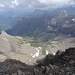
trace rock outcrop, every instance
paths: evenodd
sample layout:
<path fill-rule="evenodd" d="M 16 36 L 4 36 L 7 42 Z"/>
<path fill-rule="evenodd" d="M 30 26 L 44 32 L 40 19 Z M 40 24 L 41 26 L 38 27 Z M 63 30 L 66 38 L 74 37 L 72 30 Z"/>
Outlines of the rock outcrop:
<path fill-rule="evenodd" d="M 66 50 L 62 52 L 63 51 L 58 50 L 55 55 L 51 54 L 49 54 L 44 58 L 35 62 L 37 63 L 33 65 L 28 65 L 17 60 L 12 59 L 8 59 L 3 62 L 0 62 L 0 75 L 75 75 L 75 48 L 68 48 L 70 49 L 66 49 Z"/>

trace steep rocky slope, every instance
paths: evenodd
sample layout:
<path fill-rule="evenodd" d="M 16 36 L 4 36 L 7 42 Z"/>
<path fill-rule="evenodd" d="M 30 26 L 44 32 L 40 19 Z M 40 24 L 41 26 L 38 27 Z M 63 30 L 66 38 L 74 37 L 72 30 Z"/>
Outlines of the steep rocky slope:
<path fill-rule="evenodd" d="M 63 52 L 58 50 L 55 55 L 51 54 L 49 54 L 44 58 L 40 60 L 39 59 L 35 65 L 28 65 L 19 61 L 10 59 L 5 60 L 4 62 L 0 62 L 0 75 L 75 75 L 75 48 L 70 48 L 68 49 L 67 49 Z"/>
<path fill-rule="evenodd" d="M 51 18 L 51 16 L 47 14 L 42 14 L 44 15 L 31 17 L 28 18 L 24 17 L 14 26 L 13 27 L 13 28 L 6 31 L 8 34 L 22 36 L 38 36 L 36 35 L 40 36 L 39 32 L 40 33 L 41 33 L 45 32 L 46 28 L 46 24 Z M 17 29 L 16 30 L 16 28 L 17 28 Z M 42 35 L 43 35 L 43 34 L 42 33 Z"/>
<path fill-rule="evenodd" d="M 36 48 L 29 45 L 31 44 L 27 43 L 24 43 L 26 42 L 22 40 L 24 39 L 20 38 L 22 37 L 16 36 L 15 37 L 7 34 L 6 32 L 2 31 L 2 34 L 0 36 L 0 61 L 3 61 L 8 58 L 17 59 L 18 61 L 18 59 L 22 61 L 23 62 L 28 62 L 26 63 L 30 62 L 29 63 L 32 61 L 28 61 L 34 58 L 31 58 L 31 54 L 37 53 L 36 52 Z M 27 59 L 24 59 L 25 58 Z"/>
<path fill-rule="evenodd" d="M 75 30 L 74 32 L 75 26 L 75 16 L 73 15 L 68 14 L 68 12 L 67 11 L 63 11 L 62 13 L 57 16 L 53 17 L 52 20 L 51 19 L 48 23 L 48 30 L 59 33 L 60 35 L 60 33 L 68 35 L 70 34 L 71 36 L 75 36 Z"/>
<path fill-rule="evenodd" d="M 42 58 L 40 57 L 44 57 L 46 54 L 51 53 L 55 54 L 57 51 L 62 49 L 63 50 L 64 50 L 69 47 L 75 47 L 75 37 L 66 36 L 62 36 L 62 35 L 55 38 L 54 39 L 54 40 L 47 41 L 49 42 L 45 44 L 45 43 L 36 47 L 31 46 L 31 43 L 28 41 L 31 40 L 29 41 L 33 40 L 31 39 L 32 38 L 28 39 L 28 37 L 23 38 L 19 36 L 13 36 L 9 35 L 5 32 L 3 31 L 1 35 L 0 36 L 0 61 L 3 61 L 8 58 L 12 59 L 16 59 L 21 61 L 25 63 L 31 64 L 35 63 L 36 60 Z"/>
<path fill-rule="evenodd" d="M 75 15 L 72 15 L 68 13 L 68 12 L 64 10 L 64 11 L 61 12 L 55 15 L 54 16 L 46 13 L 41 15 L 42 16 L 36 16 L 27 18 L 25 17 L 21 18 L 23 19 L 19 21 L 13 28 L 6 31 L 7 33 L 12 35 L 27 36 L 38 37 L 42 37 L 43 35 L 44 39 L 48 39 L 48 37 L 52 37 L 53 38 L 61 34 L 69 35 L 74 36 L 75 36 L 75 29 L 74 31 L 75 27 Z"/>

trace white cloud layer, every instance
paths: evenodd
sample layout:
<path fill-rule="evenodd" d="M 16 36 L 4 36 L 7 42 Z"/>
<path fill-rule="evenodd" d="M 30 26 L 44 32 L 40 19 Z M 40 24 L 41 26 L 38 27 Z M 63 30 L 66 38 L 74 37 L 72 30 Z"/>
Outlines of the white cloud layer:
<path fill-rule="evenodd" d="M 75 0 L 0 0 L 0 7 L 4 7 L 7 6 L 5 7 L 16 8 L 16 7 L 19 8 L 23 9 L 28 8 L 26 9 L 31 8 L 39 8 L 52 7 L 56 8 L 66 6 L 75 6 Z M 3 5 L 2 6 L 2 4 L 3 4 Z"/>
<path fill-rule="evenodd" d="M 12 4 L 17 6 L 19 4 L 17 0 L 13 0 L 12 3 Z"/>
<path fill-rule="evenodd" d="M 75 5 L 75 0 L 38 0 L 40 3 L 46 5 L 44 6 L 53 7 L 57 7 L 66 6 Z"/>
<path fill-rule="evenodd" d="M 13 0 L 11 3 L 10 8 L 14 8 L 14 7 L 19 5 L 18 1 L 17 0 Z"/>
<path fill-rule="evenodd" d="M 5 7 L 5 5 L 4 4 L 0 4 L 0 7 Z"/>

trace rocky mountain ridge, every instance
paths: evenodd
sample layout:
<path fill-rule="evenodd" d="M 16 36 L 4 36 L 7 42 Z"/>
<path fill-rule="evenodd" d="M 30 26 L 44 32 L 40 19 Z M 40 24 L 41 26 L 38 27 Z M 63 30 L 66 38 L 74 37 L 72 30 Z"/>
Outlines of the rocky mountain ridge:
<path fill-rule="evenodd" d="M 13 28 L 6 31 L 7 33 L 15 36 L 16 35 L 23 36 L 38 37 L 43 37 L 43 39 L 48 39 L 45 37 L 52 37 L 52 38 L 57 36 L 61 34 L 66 35 L 68 35 L 75 36 L 75 29 L 74 31 L 75 27 L 75 20 L 74 22 L 75 18 L 75 15 L 68 14 L 68 12 L 64 10 L 65 11 L 63 11 L 57 15 L 55 16 L 54 14 L 54 16 L 47 14 L 46 13 L 40 16 L 32 17 L 29 18 L 23 17 L 22 20 L 17 23 Z"/>
<path fill-rule="evenodd" d="M 28 65 L 17 60 L 8 59 L 3 62 L 0 62 L 0 75 L 74 75 L 75 73 L 75 48 L 68 48 L 70 49 L 66 49 L 63 53 L 62 51 L 58 50 L 55 55 L 51 54 L 49 54 L 44 58 L 40 60 L 39 59 L 35 65 Z"/>
<path fill-rule="evenodd" d="M 42 44 L 38 44 L 40 45 L 34 47 L 32 44 L 32 43 L 29 42 L 29 40 L 33 42 L 34 43 L 31 38 L 25 38 L 27 37 L 23 38 L 19 36 L 14 36 L 8 35 L 5 31 L 1 31 L 3 32 L 0 34 L 0 62 L 5 60 L 9 58 L 12 59 L 20 60 L 21 61 L 25 63 L 31 64 L 35 63 L 36 60 L 41 58 L 42 57 L 43 57 L 48 54 L 50 53 L 54 54 L 59 50 L 61 49 L 64 50 L 69 47 L 75 47 L 75 38 L 74 37 L 66 36 L 63 37 L 62 35 L 55 38 L 54 39 L 54 40 L 47 41 L 49 42 L 45 44 L 46 43 Z"/>

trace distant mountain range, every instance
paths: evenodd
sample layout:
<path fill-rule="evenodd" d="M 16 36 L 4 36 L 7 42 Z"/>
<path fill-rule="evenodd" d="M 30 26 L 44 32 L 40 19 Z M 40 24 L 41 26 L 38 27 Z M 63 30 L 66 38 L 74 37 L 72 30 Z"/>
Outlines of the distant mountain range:
<path fill-rule="evenodd" d="M 13 29 L 10 29 L 6 30 L 7 33 L 15 36 L 15 35 L 20 36 L 27 36 L 38 37 L 36 36 L 41 37 L 42 37 L 42 36 L 48 39 L 48 37 L 51 37 L 52 38 L 58 35 L 63 34 L 64 35 L 75 36 L 75 15 L 71 13 L 71 9 L 69 12 L 69 9 L 73 8 L 72 9 L 75 7 L 71 7 L 68 9 L 66 7 L 64 11 L 64 8 L 60 10 L 60 9 L 50 11 L 36 10 L 33 12 L 32 16 L 28 17 L 24 17 L 18 22 L 16 22 L 18 23 L 11 28 Z"/>
<path fill-rule="evenodd" d="M 10 10 L 12 9 L 7 10 L 5 9 L 4 11 L 0 11 L 0 31 L 9 29 L 10 28 L 16 24 L 24 15 L 28 15 L 30 13 L 25 13 L 22 11 L 23 12 L 16 10 Z"/>
<path fill-rule="evenodd" d="M 55 9 L 51 9 L 45 10 L 37 9 L 30 15 L 33 16 L 39 16 L 46 13 L 46 14 L 53 15 L 51 16 L 56 15 L 63 11 L 67 11 L 69 14 L 74 15 L 75 15 L 75 9 L 74 11 L 75 7 L 69 6 L 71 7 L 64 7 Z"/>
<path fill-rule="evenodd" d="M 33 19 L 37 19 L 38 20 L 37 18 L 39 18 L 40 21 L 42 22 L 40 18 L 43 18 L 44 21 L 43 22 L 45 22 L 45 20 L 46 20 L 46 22 L 48 22 L 48 20 L 50 20 L 52 17 L 56 16 L 61 13 L 60 12 L 62 12 L 62 11 L 67 11 L 70 15 L 75 15 L 75 10 L 74 9 L 75 9 L 75 7 L 70 6 L 70 7 L 63 7 L 63 8 L 58 8 L 58 9 L 48 9 L 48 10 L 41 10 L 41 9 L 37 9 L 34 12 L 25 12 L 25 11 L 21 11 L 21 10 L 11 10 L 11 9 L 7 10 L 5 9 L 5 11 L 0 11 L 0 30 L 6 30 L 10 28 L 13 26 L 16 25 L 16 22 L 18 24 L 19 20 L 21 20 L 21 17 L 23 21 L 23 18 L 22 17 L 24 17 L 25 16 L 27 19 L 33 22 Z M 45 17 L 45 19 L 43 17 Z M 39 22 L 39 21 L 36 21 Z M 46 19 L 47 19 L 47 20 Z M 40 25 L 40 24 L 39 24 Z"/>
<path fill-rule="evenodd" d="M 20 17 L 10 17 L 6 16 L 8 17 L 4 16 L 0 16 L 0 30 L 3 31 L 1 30 L 6 30 L 12 27 L 13 26 L 19 21 Z"/>
<path fill-rule="evenodd" d="M 65 34 L 69 35 L 69 34 L 73 36 L 75 36 L 75 29 L 74 31 L 75 27 L 75 15 L 71 15 L 67 13 L 69 12 L 66 11 L 62 11 L 64 12 L 61 12 L 58 16 L 54 17 L 49 21 L 51 22 L 48 22 L 48 27 L 50 28 L 50 32 L 51 30 L 56 32 L 59 33 Z"/>

